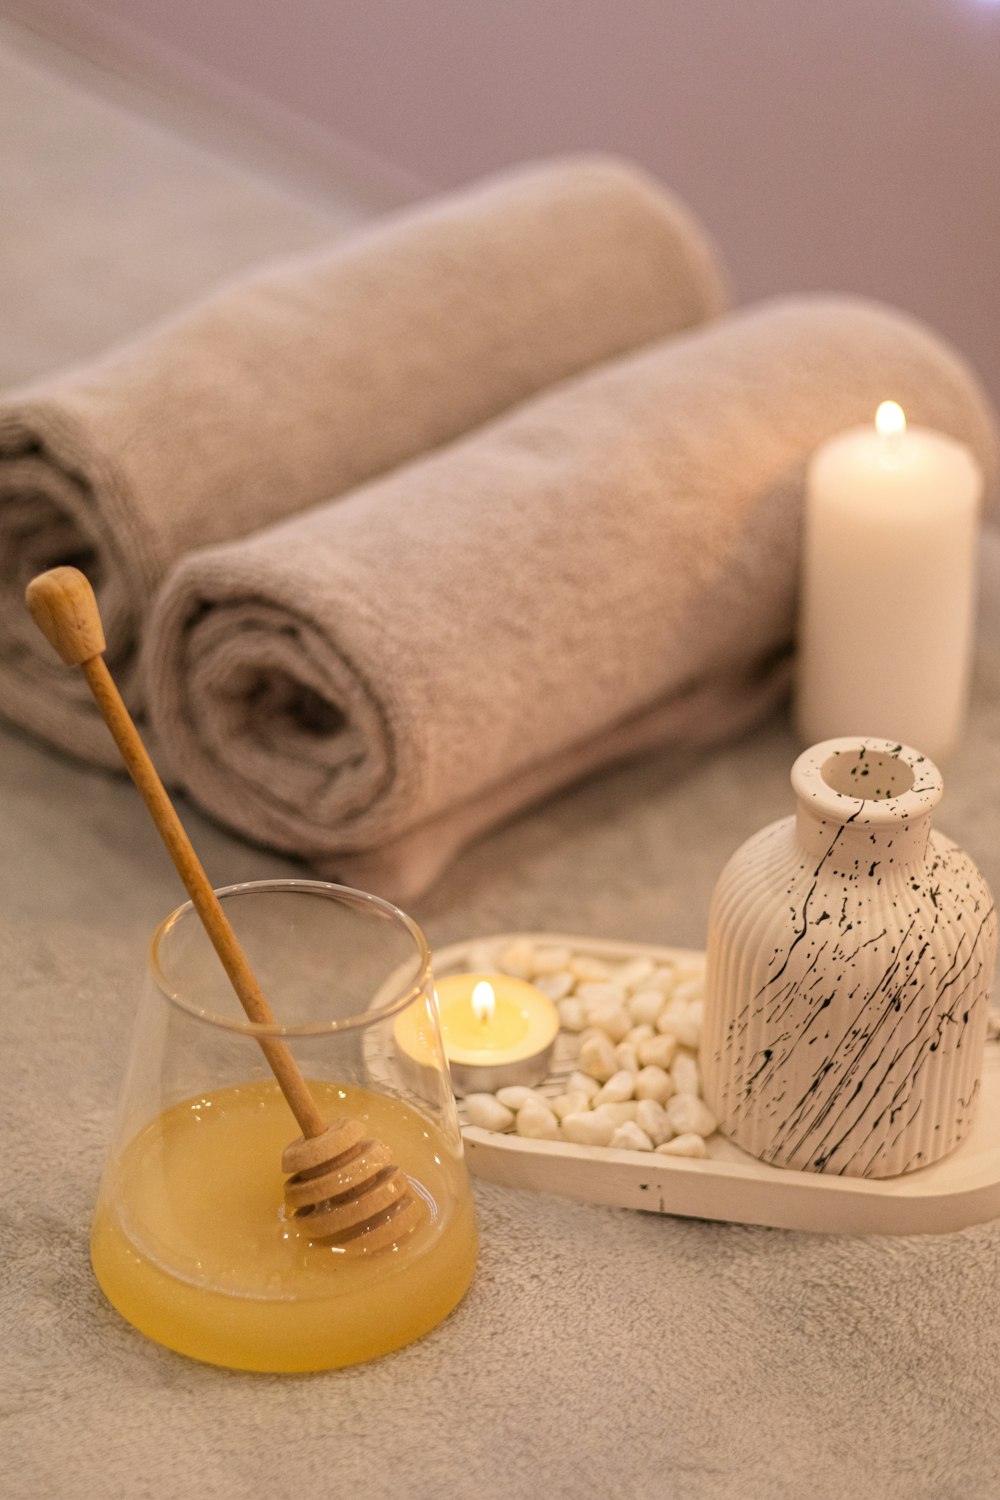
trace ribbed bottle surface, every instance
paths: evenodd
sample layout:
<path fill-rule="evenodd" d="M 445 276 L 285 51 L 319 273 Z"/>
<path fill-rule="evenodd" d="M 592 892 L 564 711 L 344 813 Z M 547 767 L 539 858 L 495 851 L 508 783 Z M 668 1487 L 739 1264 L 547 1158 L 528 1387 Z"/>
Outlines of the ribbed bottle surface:
<path fill-rule="evenodd" d="M 718 880 L 710 915 L 701 1063 L 705 1095 L 727 1136 L 764 1162 L 802 1170 L 868 1177 L 896 1176 L 934 1161 L 954 1148 L 968 1131 L 977 1098 L 996 946 L 996 918 L 989 890 L 970 859 L 949 839 L 931 830 L 920 859 L 892 860 L 893 828 L 852 829 L 851 858 L 834 830 L 829 858 L 802 847 L 793 816 L 762 830 L 737 851 Z"/>

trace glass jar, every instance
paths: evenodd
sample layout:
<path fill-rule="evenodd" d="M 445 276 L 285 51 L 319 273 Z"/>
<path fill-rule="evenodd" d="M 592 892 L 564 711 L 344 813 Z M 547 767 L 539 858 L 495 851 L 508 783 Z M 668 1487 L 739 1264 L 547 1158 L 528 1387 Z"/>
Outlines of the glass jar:
<path fill-rule="evenodd" d="M 477 1247 L 471 1191 L 436 1008 L 428 947 L 418 927 L 397 908 L 364 893 L 321 882 L 282 880 L 229 887 L 217 894 L 279 1024 L 270 1028 L 249 1022 L 190 903 L 162 922 L 153 940 L 112 1141 L 95 1214 L 91 1245 L 93 1269 L 108 1299 L 136 1328 L 169 1348 L 214 1364 L 261 1371 L 315 1370 L 356 1363 L 402 1346 L 433 1328 L 460 1300 L 472 1279 Z M 266 1039 L 280 1039 L 291 1051 L 324 1118 L 357 1120 L 403 1172 L 414 1203 L 400 1235 L 374 1247 L 308 1237 L 307 1221 L 285 1206 L 282 1155 L 299 1130 L 260 1049 Z M 404 1014 L 421 1035 L 423 1066 L 414 1071 L 395 1043 L 395 1024 Z"/>

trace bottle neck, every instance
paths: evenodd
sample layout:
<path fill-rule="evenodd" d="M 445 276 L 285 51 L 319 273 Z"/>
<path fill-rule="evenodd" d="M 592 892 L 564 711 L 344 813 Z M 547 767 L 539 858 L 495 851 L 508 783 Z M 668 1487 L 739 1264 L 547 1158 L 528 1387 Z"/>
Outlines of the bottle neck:
<path fill-rule="evenodd" d="M 826 740 L 801 754 L 792 769 L 792 783 L 796 798 L 796 829 L 798 842 L 811 861 L 846 875 L 877 873 L 919 864 L 926 856 L 933 812 L 944 790 L 939 771 L 926 757 L 910 747 L 870 738 Z"/>
<path fill-rule="evenodd" d="M 845 875 L 904 867 L 921 864 L 926 856 L 932 821 L 930 813 L 902 817 L 897 821 L 874 824 L 861 819 L 865 804 L 859 800 L 857 806 L 859 816 L 844 818 L 825 816 L 813 806 L 800 799 L 796 809 L 796 836 L 800 846 L 816 864 Z"/>

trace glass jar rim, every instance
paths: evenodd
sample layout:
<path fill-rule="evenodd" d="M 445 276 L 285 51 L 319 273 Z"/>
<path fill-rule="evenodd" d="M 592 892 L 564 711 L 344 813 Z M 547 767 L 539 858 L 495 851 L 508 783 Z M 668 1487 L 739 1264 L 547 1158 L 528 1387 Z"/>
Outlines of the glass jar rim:
<path fill-rule="evenodd" d="M 399 996 L 359 1014 L 327 1021 L 288 1025 L 252 1022 L 249 1018 L 223 1015 L 193 1005 L 169 984 L 160 962 L 160 946 L 171 930 L 185 916 L 198 917 L 190 900 L 177 907 L 158 924 L 150 940 L 149 965 L 154 982 L 164 998 L 194 1019 L 230 1032 L 255 1038 L 280 1038 L 328 1035 L 368 1026 L 397 1014 L 428 990 L 431 980 L 431 952 L 423 931 L 414 920 L 392 903 L 366 892 L 331 882 L 293 878 L 274 879 L 243 882 L 215 889 L 218 900 L 249 893 L 260 894 L 270 891 L 307 894 L 340 900 L 346 904 L 365 907 L 393 920 L 410 934 L 419 958 L 414 980 Z"/>

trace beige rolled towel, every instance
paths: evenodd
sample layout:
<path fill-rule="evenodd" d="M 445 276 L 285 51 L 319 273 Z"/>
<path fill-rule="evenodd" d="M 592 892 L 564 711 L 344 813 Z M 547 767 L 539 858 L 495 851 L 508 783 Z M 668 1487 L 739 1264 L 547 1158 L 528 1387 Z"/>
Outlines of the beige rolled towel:
<path fill-rule="evenodd" d="M 719 265 L 700 227 L 680 204 L 639 171 L 608 158 L 573 158 L 527 168 L 403 213 L 317 257 L 258 273 L 98 362 L 12 395 L 0 404 L 0 712 L 80 755 L 113 765 L 111 742 L 74 674 L 58 674 L 25 619 L 22 590 L 30 575 L 59 562 L 75 562 L 92 578 L 106 620 L 110 663 L 133 707 L 143 706 L 135 652 L 149 601 L 171 564 L 195 546 L 236 538 L 332 496 L 461 434 L 548 385 L 616 354 L 701 322 L 721 310 L 725 298 Z"/>
<path fill-rule="evenodd" d="M 303 856 L 328 875 L 408 901 L 423 891 L 469 837 L 582 773 L 655 743 L 705 743 L 745 726 L 775 701 L 792 632 L 804 464 L 818 444 L 842 428 L 870 419 L 882 398 L 898 398 L 910 416 L 970 443 L 996 488 L 998 431 L 977 382 L 948 346 L 904 315 L 863 301 L 836 298 L 769 303 L 566 383 L 454 444 L 350 495 L 243 541 L 191 554 L 168 579 L 151 621 L 147 662 L 153 722 L 182 781 L 210 812 L 253 839 Z"/>

